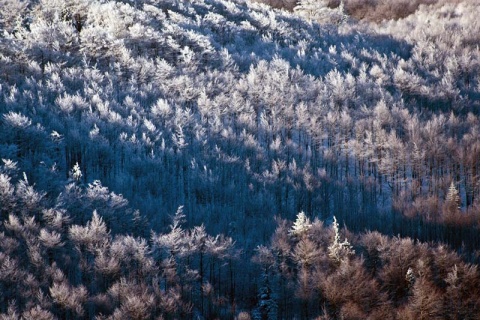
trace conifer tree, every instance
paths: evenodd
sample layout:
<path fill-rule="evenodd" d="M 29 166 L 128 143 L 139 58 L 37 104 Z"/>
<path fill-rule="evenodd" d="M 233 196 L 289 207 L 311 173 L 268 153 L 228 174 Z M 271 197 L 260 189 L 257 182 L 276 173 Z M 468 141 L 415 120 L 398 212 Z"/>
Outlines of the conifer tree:
<path fill-rule="evenodd" d="M 290 235 L 295 236 L 301 238 L 308 232 L 312 225 L 309 218 L 307 217 L 303 211 L 302 211 L 298 213 L 297 218 L 294 223 L 291 230 L 289 232 Z"/>
<path fill-rule="evenodd" d="M 448 210 L 453 212 L 459 209 L 461 204 L 460 199 L 459 193 L 453 181 L 452 181 L 449 187 L 447 195 L 445 200 Z"/>
<path fill-rule="evenodd" d="M 262 276 L 262 280 L 258 295 L 258 300 L 257 307 L 253 315 L 253 319 L 258 320 L 272 320 L 277 319 L 277 305 L 275 301 L 272 296 L 272 289 L 270 288 L 270 284 L 268 279 L 268 275 L 264 273 Z"/>
<path fill-rule="evenodd" d="M 347 239 L 342 242 L 341 243 L 340 236 L 339 226 L 335 216 L 334 215 L 332 227 L 334 233 L 334 237 L 333 241 L 328 248 L 328 254 L 330 258 L 334 263 L 338 264 L 346 260 L 355 253 L 354 252 L 352 247 Z"/>

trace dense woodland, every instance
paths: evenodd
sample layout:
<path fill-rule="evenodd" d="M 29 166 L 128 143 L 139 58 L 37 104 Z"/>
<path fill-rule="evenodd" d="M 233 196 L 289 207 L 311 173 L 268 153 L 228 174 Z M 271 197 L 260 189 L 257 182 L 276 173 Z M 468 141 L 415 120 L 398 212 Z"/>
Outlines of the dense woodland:
<path fill-rule="evenodd" d="M 0 319 L 460 319 L 480 319 L 480 23 L 477 18 L 480 6 L 476 0 L 361 0 L 252 3 L 244 0 L 0 0 Z"/>

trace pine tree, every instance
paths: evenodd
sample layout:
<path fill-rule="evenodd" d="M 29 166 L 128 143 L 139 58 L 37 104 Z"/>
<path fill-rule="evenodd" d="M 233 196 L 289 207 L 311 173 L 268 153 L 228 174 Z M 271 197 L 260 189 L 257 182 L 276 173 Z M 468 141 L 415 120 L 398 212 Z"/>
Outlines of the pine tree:
<path fill-rule="evenodd" d="M 453 212 L 454 211 L 459 210 L 461 207 L 461 203 L 459 193 L 453 181 L 452 181 L 448 190 L 448 192 L 446 198 L 446 204 L 449 210 Z"/>
<path fill-rule="evenodd" d="M 332 226 L 334 233 L 334 238 L 332 244 L 328 248 L 328 254 L 331 259 L 335 263 L 339 264 L 340 262 L 344 261 L 354 254 L 353 248 L 350 244 L 346 238 L 343 242 L 340 241 L 340 237 L 339 226 L 337 222 L 335 215 Z"/>
<path fill-rule="evenodd" d="M 259 288 L 257 308 L 254 311 L 253 315 L 253 319 L 258 320 L 273 320 L 277 319 L 277 305 L 275 301 L 272 296 L 272 292 L 269 281 L 268 276 L 265 272 L 262 276 L 262 284 L 260 288 Z"/>
<path fill-rule="evenodd" d="M 11 178 L 7 175 L 2 173 L 0 175 L 0 212 L 2 218 L 7 214 L 13 211 L 16 204 L 14 193 L 14 186 L 10 183 Z"/>
<path fill-rule="evenodd" d="M 294 223 L 291 230 L 289 232 L 290 235 L 294 236 L 301 237 L 306 233 L 308 232 L 312 225 L 310 220 L 305 214 L 302 210 L 299 214 L 298 212 L 297 218 Z"/>
<path fill-rule="evenodd" d="M 70 172 L 70 176 L 72 179 L 74 181 L 78 183 L 82 177 L 83 175 L 79 165 L 77 161 L 74 166 Z"/>

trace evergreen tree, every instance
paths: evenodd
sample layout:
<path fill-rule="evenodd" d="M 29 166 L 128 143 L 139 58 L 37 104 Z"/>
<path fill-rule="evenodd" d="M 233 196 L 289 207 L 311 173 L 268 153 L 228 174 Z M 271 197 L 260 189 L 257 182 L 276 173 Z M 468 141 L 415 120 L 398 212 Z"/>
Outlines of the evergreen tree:
<path fill-rule="evenodd" d="M 253 319 L 258 320 L 270 320 L 277 319 L 277 305 L 275 301 L 272 296 L 272 292 L 268 278 L 268 274 L 263 273 L 261 285 L 259 289 L 258 298 L 257 308 L 253 314 Z"/>
<path fill-rule="evenodd" d="M 352 247 L 347 239 L 341 242 L 340 237 L 339 225 L 338 224 L 335 215 L 334 217 L 332 226 L 334 234 L 334 238 L 333 241 L 328 248 L 328 254 L 330 258 L 334 263 L 338 264 L 346 260 L 354 254 Z"/>
<path fill-rule="evenodd" d="M 308 232 L 312 225 L 309 218 L 307 217 L 303 211 L 302 211 L 298 213 L 297 218 L 294 223 L 291 230 L 290 229 L 289 234 L 293 236 L 297 236 L 301 238 Z"/>

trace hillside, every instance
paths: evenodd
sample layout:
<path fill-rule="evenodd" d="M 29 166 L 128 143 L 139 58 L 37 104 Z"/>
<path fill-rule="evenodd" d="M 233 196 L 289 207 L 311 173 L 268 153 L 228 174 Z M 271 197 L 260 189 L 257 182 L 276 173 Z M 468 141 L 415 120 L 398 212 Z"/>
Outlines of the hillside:
<path fill-rule="evenodd" d="M 0 312 L 11 318 L 42 319 L 110 318 L 114 319 L 274 317 L 286 319 L 322 317 L 417 319 L 423 302 L 438 319 L 450 314 L 474 320 L 479 308 L 478 251 L 480 247 L 480 26 L 476 18 L 480 5 L 475 1 L 432 1 L 431 6 L 415 1 L 405 13 L 387 12 L 379 5 L 367 13 L 354 13 L 355 1 L 346 1 L 344 11 L 333 3 L 318 16 L 307 1 L 293 12 L 277 10 L 263 4 L 237 0 L 145 0 L 123 1 L 85 0 L 0 0 L 0 216 Z M 347 277 L 351 288 L 367 282 L 371 298 L 331 291 Z M 339 232 L 353 244 L 340 243 Z M 421 300 L 426 292 L 434 292 L 429 301 Z M 338 231 L 334 217 L 346 228 Z"/>

